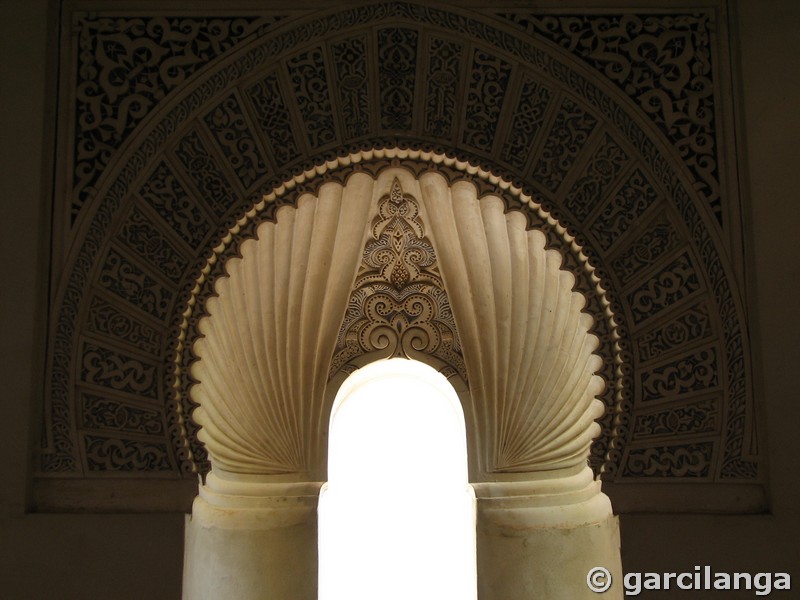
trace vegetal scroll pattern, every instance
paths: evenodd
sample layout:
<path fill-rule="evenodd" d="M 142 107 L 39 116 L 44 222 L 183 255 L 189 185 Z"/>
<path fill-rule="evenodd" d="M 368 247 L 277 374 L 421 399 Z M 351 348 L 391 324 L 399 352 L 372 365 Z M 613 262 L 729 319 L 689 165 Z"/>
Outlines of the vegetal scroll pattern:
<path fill-rule="evenodd" d="M 156 167 L 139 192 L 141 197 L 162 217 L 183 240 L 193 248 L 197 248 L 202 243 L 212 226 L 202 210 L 189 194 L 169 165 L 162 161 Z"/>
<path fill-rule="evenodd" d="M 407 130 L 412 127 L 416 77 L 418 33 L 415 29 L 401 28 L 386 28 L 378 31 L 378 71 L 380 95 L 381 127 L 385 130 Z"/>
<path fill-rule="evenodd" d="M 710 475 L 714 447 L 712 442 L 705 442 L 684 445 L 664 446 L 635 450 L 631 450 L 627 457 L 624 475 L 628 477 L 675 477 L 706 478 Z"/>
<path fill-rule="evenodd" d="M 75 81 L 75 144 L 72 182 L 71 221 L 75 220 L 84 204 L 95 195 L 97 181 L 120 147 L 135 128 L 161 100 L 187 80 L 193 73 L 243 40 L 267 29 L 282 18 L 267 16 L 220 17 L 98 17 L 84 15 L 78 21 L 78 63 Z"/>
<path fill-rule="evenodd" d="M 145 408 L 119 400 L 106 398 L 85 391 L 82 395 L 82 426 L 91 429 L 103 429 L 161 437 L 164 433 L 163 414 L 160 408 Z"/>
<path fill-rule="evenodd" d="M 159 400 L 159 371 L 157 366 L 145 362 L 137 358 L 126 355 L 112 349 L 102 347 L 88 342 L 83 348 L 83 362 L 81 372 L 81 380 L 86 383 L 107 387 L 115 391 L 124 392 L 154 400 Z"/>
<path fill-rule="evenodd" d="M 101 472 L 112 472 L 169 471 L 174 468 L 169 458 L 169 447 L 163 443 L 146 442 L 140 440 L 105 437 L 98 435 L 85 435 L 83 439 L 88 471 Z"/>
<path fill-rule="evenodd" d="M 562 101 L 560 110 L 548 137 L 538 162 L 534 169 L 533 177 L 543 185 L 549 191 L 555 193 L 560 186 L 579 152 L 587 141 L 597 122 L 594 117 L 573 101 L 567 98 Z"/>
<path fill-rule="evenodd" d="M 460 65 L 463 58 L 463 44 L 448 40 L 434 38 L 429 41 L 429 62 L 426 80 L 428 87 L 426 96 L 425 115 L 425 132 L 430 135 L 448 139 L 453 136 L 458 112 L 458 89 L 460 74 Z"/>
<path fill-rule="evenodd" d="M 102 298 L 95 296 L 91 301 L 87 325 L 88 331 L 112 338 L 117 342 L 132 346 L 148 354 L 154 355 L 160 353 L 165 337 L 162 331 L 121 310 L 119 306 L 115 306 Z"/>
<path fill-rule="evenodd" d="M 712 433 L 716 432 L 719 425 L 719 411 L 717 399 L 710 399 L 665 410 L 660 412 L 643 414 L 636 417 L 633 429 L 633 441 L 659 437 L 675 437 L 685 434 Z"/>
<path fill-rule="evenodd" d="M 642 372 L 640 376 L 641 388 L 641 402 L 648 402 L 656 400 L 673 399 L 682 394 L 715 388 L 719 384 L 718 376 L 717 353 L 714 347 L 703 349 L 661 366 L 652 368 Z"/>
<path fill-rule="evenodd" d="M 426 236 L 417 199 L 403 191 L 399 181 L 395 178 L 389 193 L 380 199 L 377 215 L 372 222 L 370 239 L 366 245 L 345 318 L 338 335 L 336 353 L 331 363 L 330 377 L 355 356 L 380 351 L 386 355 L 411 357 L 428 354 L 439 357 L 467 382 L 467 375 L 456 326 L 433 246 Z"/>
<path fill-rule="evenodd" d="M 617 258 L 613 262 L 614 272 L 623 285 L 627 285 L 645 269 L 656 263 L 661 258 L 679 246 L 683 240 L 669 218 L 665 214 L 661 214 L 653 222 L 648 229 Z"/>
<path fill-rule="evenodd" d="M 210 207 L 217 217 L 222 217 L 232 208 L 239 205 L 240 201 L 239 195 L 233 188 L 215 155 L 210 152 L 197 130 L 193 130 L 183 138 L 175 151 L 176 156 L 199 192 L 202 198 Z"/>
<path fill-rule="evenodd" d="M 543 125 L 546 113 L 554 92 L 528 74 L 524 79 L 518 103 L 514 109 L 512 120 L 512 125 L 508 132 L 508 138 L 503 145 L 500 155 L 503 161 L 519 169 L 523 169 L 528 160 Z"/>
<path fill-rule="evenodd" d="M 108 253 L 99 278 L 99 284 L 130 304 L 160 320 L 165 320 L 169 314 L 175 294 L 112 247 Z"/>
<path fill-rule="evenodd" d="M 163 274 L 172 282 L 176 284 L 180 282 L 188 266 L 188 261 L 162 233 L 152 221 L 139 209 L 135 207 L 121 228 L 119 238 L 132 250 L 139 256 L 158 268 L 158 272 Z"/>
<path fill-rule="evenodd" d="M 294 98 L 305 126 L 307 140 L 310 148 L 315 149 L 336 141 L 337 137 L 337 132 L 329 93 L 329 89 L 321 47 L 316 47 L 302 54 L 293 57 L 288 61 L 287 66 L 294 93 Z"/>
<path fill-rule="evenodd" d="M 606 134 L 601 145 L 594 153 L 580 178 L 576 182 L 565 198 L 564 205 L 576 218 L 579 222 L 583 222 L 596 206 L 606 195 L 610 186 L 614 183 L 628 160 L 628 156 L 610 135 Z"/>
<path fill-rule="evenodd" d="M 337 85 L 346 138 L 356 138 L 367 134 L 371 129 L 371 120 L 369 90 L 367 49 L 367 42 L 365 37 L 356 37 L 330 45 L 337 76 Z"/>
<path fill-rule="evenodd" d="M 747 334 L 718 237 L 711 234 L 692 185 L 705 196 L 708 182 L 692 175 L 705 151 L 716 152 L 715 146 L 687 147 L 683 158 L 666 151 L 646 119 L 663 117 L 661 108 L 652 113 L 631 109 L 602 78 L 638 81 L 668 64 L 653 52 L 654 65 L 644 65 L 645 43 L 634 61 L 626 53 L 637 51 L 628 41 L 686 27 L 700 32 L 702 19 L 714 26 L 712 12 L 687 17 L 662 13 L 636 17 L 602 14 L 572 16 L 580 23 L 572 34 L 561 27 L 566 21 L 556 14 L 557 29 L 515 33 L 477 17 L 422 4 L 386 1 L 300 18 L 295 24 L 242 45 L 242 52 L 224 64 L 207 62 L 206 74 L 190 66 L 179 97 L 149 105 L 152 119 L 131 135 L 146 119 L 129 115 L 118 122 L 126 128 L 96 161 L 109 175 L 84 239 L 75 239 L 76 262 L 65 266 L 64 296 L 53 309 L 52 363 L 48 375 L 48 430 L 41 457 L 41 472 L 79 471 L 86 464 L 81 435 L 73 427 L 82 420 L 78 402 L 80 350 L 85 337 L 163 362 L 170 351 L 171 326 L 180 318 L 187 289 L 163 287 L 178 280 L 171 258 L 146 258 L 133 248 L 156 248 L 157 241 L 120 233 L 125 217 L 118 212 L 139 205 L 166 242 L 196 265 L 241 205 L 244 185 L 204 115 L 234 90 L 254 145 L 264 147 L 263 163 L 289 170 L 326 162 L 331 154 L 310 154 L 287 70 L 288 63 L 321 43 L 327 75 L 344 73 L 354 92 L 341 81 L 328 81 L 332 110 L 345 144 L 389 147 L 416 135 L 477 166 L 487 159 L 512 169 L 492 171 L 522 186 L 540 189 L 558 211 L 584 176 L 587 192 L 573 205 L 591 208 L 582 223 L 563 221 L 569 232 L 589 240 L 586 251 L 604 285 L 617 286 L 615 315 L 624 312 L 622 357 L 634 355 L 632 382 L 644 371 L 686 355 L 687 341 L 716 343 L 722 392 L 717 445 L 718 478 L 753 479 L 759 473 L 747 360 Z M 451 90 L 468 90 L 472 55 L 476 48 L 509 64 L 512 70 L 490 154 L 463 143 L 465 113 L 449 111 Z M 564 97 L 599 122 L 573 159 L 554 194 L 532 178 Z M 607 409 L 593 464 L 606 463 L 608 475 L 626 477 L 623 452 L 607 458 L 604 443 L 616 433 L 623 437 L 637 414 L 614 415 L 614 394 L 604 394 Z M 691 89 L 669 88 L 674 95 L 672 132 L 695 126 L 678 114 L 691 109 Z M 89 124 L 76 127 L 67 145 L 77 149 L 65 168 L 67 180 L 82 162 L 95 163 L 95 158 L 77 157 L 78 138 L 84 139 Z M 599 151 L 606 132 L 634 166 L 615 159 L 606 166 Z M 439 66 L 431 51 L 434 41 L 438 51 L 461 43 L 461 70 L 449 59 Z M 359 49 L 363 39 L 365 69 L 357 59 L 348 72 L 335 48 Z M 685 248 L 690 263 L 683 286 L 672 267 Z M 107 18 L 75 12 L 80 34 Z M 658 270 L 671 272 L 661 291 L 677 286 L 672 296 L 649 288 Z M 609 334 L 602 307 L 586 307 L 601 322 L 594 330 L 604 341 Z M 621 367 L 606 354 L 601 375 L 611 382 Z M 93 118 L 88 100 L 73 100 L 76 118 Z M 402 114 L 387 115 L 388 94 L 400 94 Z M 113 163 L 123 138 L 132 140 L 123 164 Z M 632 66 L 630 74 L 603 71 L 617 60 Z M 362 111 L 366 100 L 370 118 L 357 130 L 354 110 Z M 574 67 L 566 51 L 581 55 L 593 69 Z M 267 193 L 273 173 L 264 173 L 253 185 Z M 121 31 L 137 20 L 131 16 L 107 22 Z M 75 71 L 64 78 L 94 80 L 99 72 Z M 260 90 L 260 105 L 247 86 L 273 78 Z M 95 59 L 87 55 L 72 62 L 79 70 Z M 695 38 L 691 42 L 708 47 L 717 33 L 708 29 L 711 41 Z M 625 22 L 624 30 L 603 29 L 600 24 Z M 120 106 L 130 94 L 121 89 L 115 100 Z M 636 89 L 620 88 L 640 102 Z M 167 97 L 176 88 L 158 84 Z M 605 48 L 609 56 L 586 57 Z M 615 393 L 633 401 L 624 387 Z M 576 47 L 558 41 L 575 37 Z M 391 121 L 406 129 L 386 129 Z M 84 199 L 96 193 L 89 184 Z M 633 187 L 628 196 L 615 191 Z M 210 21 L 192 16 L 187 22 Z M 179 436 L 172 422 L 170 436 Z"/>
<path fill-rule="evenodd" d="M 710 13 L 647 15 L 560 15 L 502 14 L 505 18 L 525 28 L 529 33 L 549 39 L 587 62 L 635 100 L 669 138 L 701 184 L 699 189 L 719 223 L 723 224 L 723 209 L 719 189 L 718 156 L 712 57 L 712 48 L 715 24 Z"/>
<path fill-rule="evenodd" d="M 668 321 L 667 323 L 640 335 L 636 342 L 636 349 L 639 360 L 644 361 L 651 361 L 680 348 L 685 344 L 706 339 L 713 334 L 711 319 L 707 305 L 701 304 L 691 308 Z"/>
<path fill-rule="evenodd" d="M 639 324 L 673 304 L 690 296 L 701 288 L 701 282 L 691 260 L 687 254 L 683 254 L 644 284 L 629 294 L 629 301 L 634 324 Z"/>
<path fill-rule="evenodd" d="M 487 153 L 491 152 L 495 137 L 495 133 L 502 109 L 512 70 L 511 65 L 505 61 L 480 49 L 476 49 L 473 54 L 466 103 L 466 114 L 462 140 L 467 145 Z"/>
<path fill-rule="evenodd" d="M 268 173 L 268 167 L 263 158 L 240 103 L 236 95 L 231 94 L 213 109 L 205 118 L 206 125 L 212 133 L 229 164 L 238 177 L 243 187 L 247 190 L 257 181 Z"/>

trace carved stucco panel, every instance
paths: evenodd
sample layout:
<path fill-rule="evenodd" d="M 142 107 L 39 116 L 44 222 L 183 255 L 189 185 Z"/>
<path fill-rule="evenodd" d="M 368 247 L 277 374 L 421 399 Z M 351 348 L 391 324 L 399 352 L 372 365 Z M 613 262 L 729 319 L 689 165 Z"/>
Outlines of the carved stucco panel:
<path fill-rule="evenodd" d="M 121 119 L 120 108 L 130 93 L 100 94 L 103 113 L 120 128 L 98 127 L 93 136 L 109 131 L 101 157 L 72 158 L 58 168 L 74 188 L 64 205 L 75 224 L 72 254 L 64 253 L 63 278 L 54 304 L 41 471 L 73 474 L 85 471 L 84 446 L 72 424 L 83 419 L 78 391 L 81 335 L 85 332 L 119 353 L 139 348 L 146 363 L 161 365 L 162 397 L 170 396 L 175 334 L 199 269 L 239 216 L 265 194 L 311 166 L 335 159 L 333 154 L 315 154 L 308 147 L 306 122 L 332 113 L 340 143 L 379 147 L 398 143 L 439 145 L 442 151 L 484 166 L 541 198 L 542 204 L 580 243 L 610 296 L 610 309 L 586 296 L 603 359 L 599 372 L 607 384 L 601 438 L 593 445 L 592 460 L 596 470 L 605 462 L 607 478 L 625 477 L 623 446 L 640 419 L 632 393 L 649 360 L 677 360 L 695 335 L 717 344 L 716 367 L 720 373 L 719 431 L 708 479 L 756 480 L 758 476 L 746 333 L 723 245 L 714 230 L 721 203 L 714 195 L 718 146 L 700 143 L 716 136 L 718 98 L 692 90 L 692 77 L 668 82 L 669 102 L 652 105 L 644 85 L 675 62 L 675 73 L 693 69 L 704 82 L 720 67 L 703 59 L 715 38 L 713 10 L 697 15 L 539 15 L 533 26 L 508 16 L 508 27 L 459 10 L 405 3 L 384 3 L 305 17 L 272 34 L 273 15 L 263 15 L 221 25 L 204 17 L 166 18 L 164 28 L 147 29 L 160 18 L 76 13 L 84 55 L 72 62 L 85 70 L 65 76 L 62 81 L 91 80 L 103 71 L 97 54 L 111 38 L 126 47 L 117 49 L 118 68 L 138 68 L 146 89 L 162 87 L 165 94 L 147 101 L 147 111 Z M 134 48 L 151 42 L 162 48 L 168 32 L 182 23 L 194 26 L 184 55 L 202 57 L 203 70 L 193 58 L 175 82 L 161 86 L 157 50 L 151 63 L 124 62 Z M 328 77 L 340 71 L 336 61 L 360 42 L 366 47 L 366 62 L 354 61 L 346 77 L 352 89 L 329 81 L 328 108 L 322 95 L 304 118 L 296 99 L 290 72 L 312 68 Z M 440 118 L 453 95 L 498 86 L 503 93 L 496 121 L 491 104 L 476 104 L 452 121 Z M 232 96 L 237 104 L 228 117 L 255 160 L 246 164 L 219 144 L 223 123 L 207 119 Z M 413 90 L 408 114 L 381 112 L 378 80 L 387 80 L 387 93 L 400 94 L 402 86 L 388 81 L 390 66 Z M 78 120 L 99 114 L 75 96 L 71 82 L 63 103 Z M 172 440 L 180 435 L 181 412 L 173 405 L 160 407 Z M 467 60 L 461 72 L 446 61 L 438 64 L 429 53 L 435 45 Z M 66 147 L 77 148 L 93 125 L 84 123 L 68 129 Z M 566 170 L 548 158 L 557 142 L 570 150 Z M 367 130 L 354 128 L 352 115 L 368 108 Z M 479 142 L 482 124 L 493 123 L 494 144 Z M 620 341 L 611 340 L 606 310 L 616 315 Z M 385 130 L 381 118 L 412 124 L 405 130 Z M 323 51 L 314 58 L 306 41 L 313 30 Z M 93 162 L 85 181 L 71 171 L 80 162 Z M 183 450 L 167 443 L 174 464 L 186 464 Z M 690 40 L 685 53 L 669 47 L 670 40 Z M 558 117 L 567 100 L 574 105 L 574 118 Z M 573 256 L 562 252 L 565 269 L 576 270 Z M 66 35 L 67 51 L 77 52 L 78 40 Z M 592 24 L 611 23 L 606 33 L 593 33 Z M 223 42 L 205 44 L 218 33 L 229 36 Z M 645 60 L 651 50 L 661 58 L 651 65 Z M 674 281 L 659 284 L 658 270 Z M 615 435 L 621 444 L 615 450 L 607 443 Z M 431 72 L 425 86 L 415 78 Z M 681 468 L 666 472 L 680 480 Z M 591 286 L 578 279 L 584 294 Z M 538 220 L 527 213 L 529 226 Z"/>

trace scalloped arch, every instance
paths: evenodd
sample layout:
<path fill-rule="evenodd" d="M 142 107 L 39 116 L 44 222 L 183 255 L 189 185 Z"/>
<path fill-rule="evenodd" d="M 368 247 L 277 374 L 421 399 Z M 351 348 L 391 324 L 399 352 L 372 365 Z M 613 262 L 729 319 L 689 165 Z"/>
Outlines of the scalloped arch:
<path fill-rule="evenodd" d="M 492 16 L 458 8 L 407 2 L 382 2 L 292 16 L 239 15 L 229 37 L 199 64 L 192 64 L 138 120 L 122 123 L 119 110 L 133 93 L 112 100 L 98 81 L 83 82 L 99 60 L 85 47 L 79 58 L 65 45 L 65 65 L 85 66 L 80 75 L 64 72 L 65 94 L 79 118 L 90 110 L 72 83 L 96 86 L 94 98 L 110 121 L 98 124 L 97 131 L 111 131 L 107 157 L 94 172 L 86 195 L 78 154 L 83 138 L 94 135 L 78 122 L 63 144 L 76 152 L 57 166 L 65 189 L 62 258 L 54 267 L 43 435 L 37 478 L 189 477 L 186 453 L 171 442 L 181 438 L 180 412 L 171 402 L 176 384 L 174 348 L 199 272 L 240 216 L 282 183 L 354 154 L 390 147 L 436 154 L 497 176 L 536 200 L 582 249 L 606 293 L 617 327 L 602 319 L 594 325 L 603 357 L 602 378 L 619 386 L 602 399 L 608 408 L 591 455 L 596 470 L 607 455 L 606 480 L 758 483 L 760 458 L 750 381 L 748 335 L 724 237 L 736 235 L 720 226 L 718 166 L 707 81 L 712 14 L 684 15 L 674 9 L 636 14 L 531 15 L 520 11 Z M 153 32 L 133 26 L 142 16 L 74 14 L 76 26 L 99 37 L 113 35 L 130 49 Z M 703 85 L 671 89 L 655 109 L 639 84 L 625 77 L 632 69 L 650 76 L 663 75 L 673 58 Z M 644 41 L 661 49 L 666 64 L 650 63 L 623 48 L 640 49 Z M 696 56 L 671 57 L 667 40 L 689 39 Z M 609 49 L 628 69 L 612 70 L 592 48 Z M 582 268 L 574 253 L 564 252 L 565 267 L 575 273 Z M 607 316 L 604 304 L 587 296 L 589 313 Z M 159 78 L 157 65 L 148 65 L 141 77 Z M 591 291 L 597 282 L 578 280 L 578 288 Z M 609 31 L 623 31 L 625 40 L 604 36 Z M 552 230 L 548 242 L 558 245 L 559 234 Z M 697 115 L 686 114 L 686 106 L 700 107 Z M 530 211 L 528 225 L 539 225 Z"/>
<path fill-rule="evenodd" d="M 361 305 L 345 304 L 348 289 L 362 270 L 357 267 L 369 221 L 392 229 L 395 248 L 400 229 L 396 219 L 415 219 L 414 251 L 428 234 L 436 250 L 428 267 L 441 274 L 440 284 L 458 325 L 463 367 L 450 363 L 451 374 L 462 373 L 469 382 L 470 446 L 475 452 L 473 474 L 577 468 L 600 430 L 590 423 L 605 411 L 593 398 L 606 387 L 599 376 L 598 338 L 591 334 L 595 317 L 613 331 L 616 326 L 602 287 L 575 240 L 532 199 L 509 183 L 481 169 L 436 153 L 390 148 L 348 155 L 291 179 L 270 194 L 240 218 L 207 261 L 194 288 L 183 320 L 176 362 L 176 413 L 187 414 L 199 403 L 197 421 L 206 429 L 197 433 L 193 422 L 183 420 L 182 437 L 177 441 L 205 471 L 205 454 L 196 437 L 209 444 L 212 463 L 228 471 L 315 474 L 322 479 L 327 403 L 335 391 L 324 389 L 337 340 L 332 330 Z M 404 197 L 406 204 L 379 210 L 378 198 L 393 177 L 392 192 Z M 402 282 L 384 275 L 382 288 L 405 294 L 420 277 L 407 274 Z M 588 298 L 572 291 L 575 286 L 597 302 L 606 313 L 590 316 L 582 312 Z M 615 403 L 604 409 L 611 414 L 618 410 L 620 380 L 608 382 Z M 348 361 L 384 347 L 368 345 L 348 355 Z M 419 326 L 413 309 L 402 332 Z M 417 348 L 416 358 L 432 352 L 432 348 Z M 571 263 L 579 266 L 572 274 L 561 270 Z M 417 302 L 425 302 L 431 292 L 417 294 Z M 508 327 L 512 322 L 527 323 L 526 328 Z M 403 313 L 406 300 L 391 310 Z M 383 294 L 371 288 L 367 295 Z"/>

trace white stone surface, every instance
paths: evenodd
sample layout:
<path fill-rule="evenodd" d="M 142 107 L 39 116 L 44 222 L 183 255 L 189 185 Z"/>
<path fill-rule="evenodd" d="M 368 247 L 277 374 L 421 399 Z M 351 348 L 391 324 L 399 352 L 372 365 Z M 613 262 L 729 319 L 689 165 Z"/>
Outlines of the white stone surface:
<path fill-rule="evenodd" d="M 469 180 L 452 183 L 434 170 L 417 177 L 405 169 L 389 166 L 373 178 L 360 172 L 343 184 L 326 182 L 316 196 L 302 194 L 297 209 L 281 209 L 276 223 L 261 224 L 258 239 L 243 243 L 240 258 L 226 265 L 230 277 L 219 280 L 200 329 L 206 336 L 195 344 L 200 361 L 191 368 L 199 383 L 192 391 L 213 469 L 196 502 L 187 529 L 185 600 L 234 597 L 245 600 L 267 597 L 303 600 L 316 597 L 316 546 L 316 484 L 302 482 L 326 479 L 325 448 L 328 415 L 335 408 L 328 384 L 329 365 L 370 225 L 374 227 L 378 199 L 398 184 L 420 207 L 419 223 L 434 246 L 462 345 L 470 392 L 461 395 L 478 502 L 478 584 L 481 600 L 587 598 L 586 572 L 599 565 L 621 577 L 618 527 L 609 503 L 586 465 L 591 441 L 597 434 L 602 405 L 595 397 L 603 388 L 590 317 L 581 312 L 586 299 L 572 290 L 575 276 L 562 270 L 562 255 L 547 248 L 544 233 L 527 229 L 523 214 L 508 212 L 499 196 L 482 195 Z M 370 479 L 393 476 L 390 466 L 374 460 L 363 467 L 364 495 L 369 506 Z M 401 483 L 410 495 L 418 492 L 413 471 Z M 429 469 L 436 470 L 433 453 L 429 451 Z M 387 521 L 375 525 L 388 531 Z M 384 432 L 377 423 L 374 436 Z"/>
<path fill-rule="evenodd" d="M 192 515 L 186 519 L 186 528 L 183 591 L 183 600 L 254 600 L 262 598 L 283 598 L 295 600 L 317 600 L 317 528 L 316 509 L 319 484 L 285 484 L 251 480 L 228 480 L 217 477 L 212 471 L 194 503 Z"/>

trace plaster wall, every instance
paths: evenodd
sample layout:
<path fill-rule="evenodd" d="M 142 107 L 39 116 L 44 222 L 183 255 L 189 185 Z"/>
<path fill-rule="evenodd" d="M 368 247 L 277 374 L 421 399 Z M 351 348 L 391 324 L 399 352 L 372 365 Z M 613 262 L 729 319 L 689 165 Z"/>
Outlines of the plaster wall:
<path fill-rule="evenodd" d="M 44 361 L 51 169 L 53 163 L 55 64 L 55 12 L 59 7 L 44 0 L 0 0 L 0 117 L 3 123 L 0 139 L 0 222 L 3 226 L 0 251 L 5 260 L 6 283 L 0 289 L 0 381 L 4 382 L 0 411 L 0 450 L 4 466 L 3 484 L 0 488 L 0 578 L 4 597 L 15 599 L 127 598 L 176 599 L 180 596 L 184 516 L 180 514 L 32 514 L 27 511 L 30 441 L 36 437 Z M 740 64 L 736 93 L 738 117 L 736 145 L 740 153 L 746 257 L 747 304 L 752 336 L 756 394 L 763 411 L 769 459 L 771 513 L 751 516 L 626 514 L 620 519 L 624 570 L 680 571 L 707 564 L 719 571 L 789 571 L 800 587 L 800 569 L 796 557 L 800 520 L 800 491 L 793 469 L 800 451 L 800 439 L 795 430 L 800 417 L 795 380 L 797 370 L 795 306 L 800 305 L 800 267 L 794 258 L 800 251 L 800 203 L 796 202 L 797 140 L 800 136 L 800 40 L 795 33 L 800 22 L 800 4 L 792 0 L 743 0 L 733 5 L 738 31 L 733 37 Z M 729 592 L 722 598 L 753 597 Z"/>
<path fill-rule="evenodd" d="M 22 2 L 0 1 L 0 108 L 2 123 L 0 138 L 0 223 L 4 227 L 0 242 L 0 254 L 8 259 L 8 280 L 0 290 L 0 381 L 4 382 L 0 407 L 0 453 L 5 467 L 0 493 L 0 596 L 13 600 L 56 598 L 65 600 L 103 598 L 179 598 L 183 537 L 183 514 L 124 515 L 26 514 L 31 441 L 38 433 L 34 426 L 41 397 L 47 286 L 50 190 L 54 124 L 53 115 L 53 57 L 47 52 L 55 38 L 48 19 L 48 2 L 40 0 Z"/>

